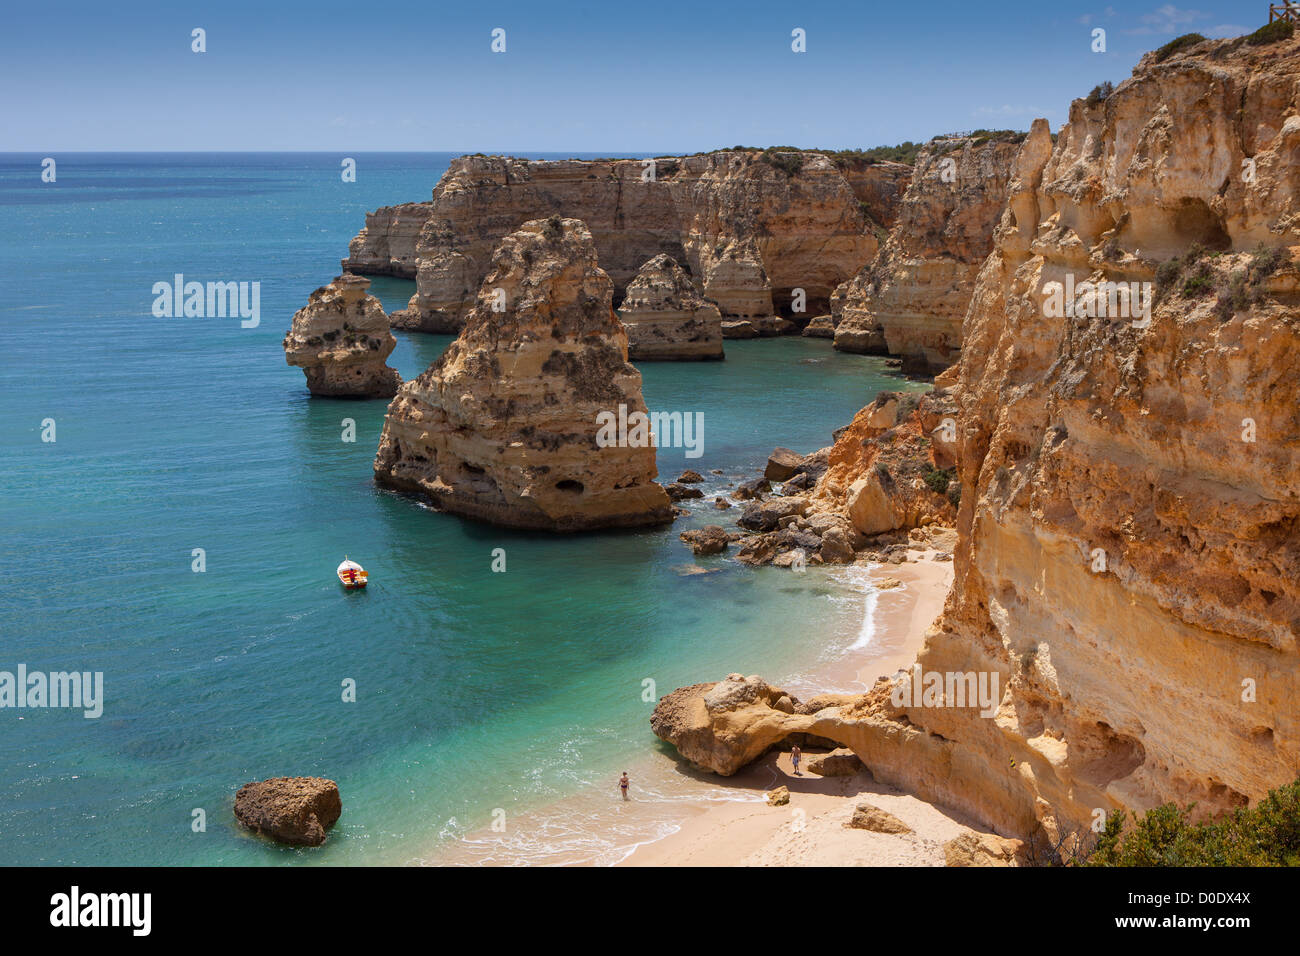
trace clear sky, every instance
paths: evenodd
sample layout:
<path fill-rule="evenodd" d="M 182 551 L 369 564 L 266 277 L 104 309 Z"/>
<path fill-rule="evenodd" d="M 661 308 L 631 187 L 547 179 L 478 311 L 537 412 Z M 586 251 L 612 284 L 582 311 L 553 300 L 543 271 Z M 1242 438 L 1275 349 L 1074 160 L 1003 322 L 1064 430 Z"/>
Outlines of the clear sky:
<path fill-rule="evenodd" d="M 687 152 L 734 145 L 865 147 L 984 127 L 1023 129 L 1040 114 L 1056 129 L 1067 117 L 1069 102 L 1103 80 L 1122 81 L 1143 52 L 1185 32 L 1232 37 L 1267 23 L 1268 0 L 1196 0 L 1193 6 L 1115 0 L 1110 5 L 1058 0 L 843 2 L 663 0 L 406 2 L 231 0 L 213 4 L 14 1 L 0 26 L 0 151 L 109 150 L 329 150 Z M 191 30 L 206 29 L 206 53 L 191 52 Z M 506 52 L 492 53 L 492 29 L 505 29 Z M 806 53 L 791 51 L 793 29 L 806 30 Z M 1106 53 L 1092 52 L 1094 28 L 1106 29 Z"/>

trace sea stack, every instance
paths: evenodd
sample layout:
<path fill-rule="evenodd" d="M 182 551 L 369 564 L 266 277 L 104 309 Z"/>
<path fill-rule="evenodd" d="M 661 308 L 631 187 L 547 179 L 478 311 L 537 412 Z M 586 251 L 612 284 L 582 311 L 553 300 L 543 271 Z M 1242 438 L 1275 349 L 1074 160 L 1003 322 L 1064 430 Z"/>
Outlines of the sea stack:
<path fill-rule="evenodd" d="M 581 220 L 554 217 L 529 221 L 500 242 L 463 332 L 425 373 L 403 386 L 389 408 L 373 470 L 379 484 L 425 497 L 441 510 L 504 526 L 554 531 L 572 531 L 664 524 L 674 517 L 666 492 L 652 480 L 657 476 L 654 446 L 628 441 L 602 448 L 597 439 L 607 418 L 646 412 L 639 372 L 627 362 L 628 339 L 612 307 L 613 283 L 598 264 L 591 233 Z"/>
<path fill-rule="evenodd" d="M 668 255 L 660 254 L 647 261 L 630 285 L 618 314 L 628 335 L 629 359 L 636 360 L 703 360 L 724 358 L 721 314 L 717 306 L 703 298 L 684 269 Z"/>
<path fill-rule="evenodd" d="M 345 273 L 311 294 L 308 305 L 294 315 L 291 328 L 283 343 L 287 364 L 303 368 L 311 395 L 328 397 L 392 398 L 401 384 L 401 375 L 384 363 L 397 344 L 379 300 L 366 293 L 371 280 Z"/>

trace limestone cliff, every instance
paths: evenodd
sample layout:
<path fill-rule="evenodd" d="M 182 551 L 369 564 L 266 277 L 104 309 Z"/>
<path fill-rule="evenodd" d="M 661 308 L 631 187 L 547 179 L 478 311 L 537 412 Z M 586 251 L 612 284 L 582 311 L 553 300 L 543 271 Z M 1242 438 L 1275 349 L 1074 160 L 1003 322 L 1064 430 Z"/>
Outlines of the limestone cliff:
<path fill-rule="evenodd" d="M 307 305 L 294 315 L 291 328 L 283 341 L 287 364 L 303 368 L 310 393 L 330 397 L 392 397 L 401 383 L 400 375 L 384 363 L 397 344 L 378 298 L 366 294 L 371 281 L 362 277 L 345 274 L 313 292 Z"/>
<path fill-rule="evenodd" d="M 441 332 L 456 331 L 464 324 L 498 241 L 525 221 L 555 214 L 583 219 L 591 230 L 601 264 L 614 282 L 616 303 L 645 261 L 663 253 L 685 266 L 701 291 L 718 305 L 725 320 L 750 325 L 733 327 L 736 334 L 776 334 L 828 309 L 831 292 L 875 257 L 879 244 L 877 229 L 893 214 L 902 180 L 898 163 L 865 164 L 846 173 L 820 153 L 734 150 L 653 160 L 531 161 L 508 157 L 466 156 L 455 159 L 436 187 L 417 244 L 417 292 L 406 309 L 393 315 L 394 327 Z M 351 260 L 385 256 L 368 234 L 356 238 Z"/>
<path fill-rule="evenodd" d="M 877 259 L 839 290 L 831 304 L 836 317 L 835 348 L 845 351 L 901 355 L 915 371 L 939 371 L 956 362 L 962 342 L 962 323 L 980 266 L 992 248 L 993 232 L 1005 205 L 1007 184 L 1019 141 L 1016 135 L 990 137 L 935 138 L 920 153 L 897 219 Z"/>
<path fill-rule="evenodd" d="M 527 222 L 500 242 L 465 330 L 424 374 L 403 386 L 389 408 L 374 467 L 377 482 L 426 497 L 442 510 L 506 526 L 561 531 L 660 524 L 673 520 L 667 495 L 657 483 L 654 446 L 598 443 L 601 414 L 645 413 L 640 373 L 627 362 L 627 337 L 612 308 L 612 282 L 597 264 L 592 236 L 582 221 L 555 217 Z"/>
<path fill-rule="evenodd" d="M 882 682 L 862 698 L 815 702 L 774 717 L 771 695 L 727 695 L 727 717 L 675 703 L 672 710 L 734 736 L 751 720 L 767 736 L 810 731 L 852 747 L 877 777 L 963 811 L 1011 836 L 1086 832 L 1098 811 L 1196 801 L 1199 815 L 1221 814 L 1300 776 L 1300 378 L 1300 272 L 1293 263 L 1299 236 L 1300 39 L 1259 47 L 1239 41 L 1208 41 L 1162 61 L 1151 53 L 1109 97 L 1075 102 L 1054 146 L 1045 121 L 1037 121 L 1015 160 L 994 250 L 981 269 L 966 319 L 958 386 L 960 503 L 955 585 L 917 660 L 920 675 L 972 675 L 998 687 L 991 717 L 946 692 L 927 702 L 912 672 Z M 695 751 L 706 755 L 717 743 L 697 725 Z M 1123 294 L 1084 282 L 1136 282 Z M 1145 311 L 1144 281 L 1155 284 L 1155 307 Z M 724 767 L 737 747 L 719 748 Z"/>
<path fill-rule="evenodd" d="M 383 207 L 366 215 L 366 224 L 350 244 L 348 257 L 342 261 L 343 272 L 372 275 L 384 275 L 414 279 L 417 272 L 416 244 L 421 230 L 429 216 L 433 204 L 426 202 Z"/>
<path fill-rule="evenodd" d="M 668 256 L 661 254 L 648 261 L 629 285 L 618 313 L 627 333 L 630 360 L 660 360 L 723 359 L 724 351 L 720 312 L 716 305 L 704 299 L 695 288 L 686 272 Z"/>

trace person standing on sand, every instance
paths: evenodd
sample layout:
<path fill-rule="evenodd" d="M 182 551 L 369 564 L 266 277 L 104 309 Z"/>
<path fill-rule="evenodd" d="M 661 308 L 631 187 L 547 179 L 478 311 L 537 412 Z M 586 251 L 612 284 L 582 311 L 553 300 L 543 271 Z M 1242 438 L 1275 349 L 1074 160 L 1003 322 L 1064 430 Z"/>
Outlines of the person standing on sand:
<path fill-rule="evenodd" d="M 794 775 L 801 775 L 799 768 L 799 764 L 801 759 L 801 749 L 797 744 L 792 746 L 791 757 L 794 773 Z"/>
<path fill-rule="evenodd" d="M 629 781 L 628 774 L 625 770 L 620 778 L 619 785 L 621 791 L 623 800 L 625 801 L 629 800 L 628 795 Z"/>

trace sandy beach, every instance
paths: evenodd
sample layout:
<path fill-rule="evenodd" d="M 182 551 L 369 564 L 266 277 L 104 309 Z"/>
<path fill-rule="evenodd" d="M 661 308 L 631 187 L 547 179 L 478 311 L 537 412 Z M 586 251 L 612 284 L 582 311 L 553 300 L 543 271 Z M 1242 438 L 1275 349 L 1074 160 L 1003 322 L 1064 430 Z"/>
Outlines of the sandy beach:
<path fill-rule="evenodd" d="M 512 819 L 504 834 L 480 830 L 418 862 L 459 865 L 499 865 L 506 864 L 663 866 L 798 865 L 943 865 L 942 844 L 969 828 L 958 817 L 873 780 L 868 772 L 849 777 L 824 777 L 808 772 L 795 776 L 788 751 L 770 753 L 729 779 L 692 769 L 668 745 L 648 740 L 646 755 L 628 763 L 632 784 L 629 801 L 618 799 L 615 778 L 592 780 L 589 788 L 561 801 Z M 952 561 L 935 561 L 936 550 L 913 551 L 908 563 L 873 566 L 868 574 L 878 589 L 859 646 L 802 674 L 799 683 L 823 689 L 864 690 L 881 677 L 912 664 L 928 628 L 941 611 L 953 575 Z M 902 819 L 914 832 L 895 836 L 844 827 L 856 805 L 864 800 Z M 792 796 L 788 806 L 770 807 L 764 793 L 784 784 Z"/>
<path fill-rule="evenodd" d="M 619 866 L 942 866 L 942 844 L 974 828 L 965 819 L 874 780 L 868 772 L 849 777 L 821 777 L 807 771 L 796 777 L 788 751 L 771 752 L 736 776 L 714 780 L 743 799 L 696 805 L 680 829 L 662 839 L 636 848 Z M 869 645 L 844 657 L 827 679 L 839 685 L 869 687 L 877 678 L 910 666 L 921 646 L 926 630 L 940 612 L 952 579 L 953 563 L 934 561 L 935 552 L 927 549 L 906 564 L 875 567 L 870 574 L 877 584 L 900 583 L 878 591 L 873 639 Z M 914 832 L 890 835 L 845 826 L 859 802 L 867 802 L 901 819 Z M 778 786 L 787 786 L 792 798 L 787 806 L 768 806 L 763 795 Z"/>

